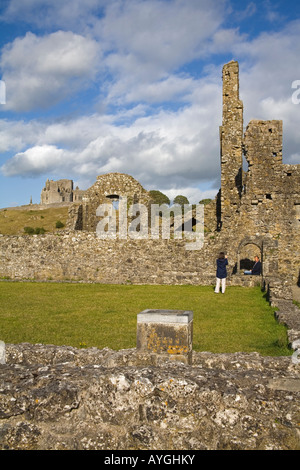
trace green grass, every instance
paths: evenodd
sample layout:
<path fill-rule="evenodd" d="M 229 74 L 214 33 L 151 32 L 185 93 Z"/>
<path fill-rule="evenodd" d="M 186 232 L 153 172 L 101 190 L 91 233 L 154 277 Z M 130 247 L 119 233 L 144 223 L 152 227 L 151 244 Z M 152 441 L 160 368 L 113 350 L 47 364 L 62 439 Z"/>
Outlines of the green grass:
<path fill-rule="evenodd" d="M 194 351 L 229 352 L 248 352 L 255 351 L 263 355 L 289 355 L 293 352 L 288 348 L 286 328 L 277 322 L 274 316 L 274 309 L 270 307 L 259 287 L 255 288 L 228 287 L 225 294 L 215 294 L 212 287 L 184 286 L 148 286 L 54 283 L 16 282 L 1 282 L 0 283 L 0 339 L 7 343 L 17 343 L 24 342 L 63 345 L 79 347 L 82 342 L 88 347 L 94 346 L 100 348 L 108 347 L 115 350 L 136 347 L 136 330 L 137 314 L 147 308 L 177 309 L 194 310 L 193 329 L 193 347 Z"/>
<path fill-rule="evenodd" d="M 60 221 L 65 225 L 68 215 L 68 207 L 53 207 L 41 210 L 37 209 L 26 209 L 18 208 L 4 209 L 0 210 L 0 233 L 4 235 L 19 235 L 24 234 L 24 227 L 41 228 L 48 232 L 52 232 L 57 230 L 55 222 Z"/>
<path fill-rule="evenodd" d="M 299 302 L 295 300 L 293 300 L 293 303 L 300 308 L 300 302 Z"/>

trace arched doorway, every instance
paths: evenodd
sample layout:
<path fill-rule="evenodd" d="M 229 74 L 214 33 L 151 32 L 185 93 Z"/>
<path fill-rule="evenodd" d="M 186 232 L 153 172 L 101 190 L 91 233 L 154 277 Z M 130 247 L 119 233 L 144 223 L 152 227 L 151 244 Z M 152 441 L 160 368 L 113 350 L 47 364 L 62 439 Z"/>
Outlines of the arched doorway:
<path fill-rule="evenodd" d="M 255 262 L 254 259 L 257 255 L 263 265 L 263 244 L 262 240 L 253 239 L 251 238 L 247 238 L 241 242 L 238 249 L 237 270 L 238 273 L 242 273 L 246 270 L 251 270 Z"/>

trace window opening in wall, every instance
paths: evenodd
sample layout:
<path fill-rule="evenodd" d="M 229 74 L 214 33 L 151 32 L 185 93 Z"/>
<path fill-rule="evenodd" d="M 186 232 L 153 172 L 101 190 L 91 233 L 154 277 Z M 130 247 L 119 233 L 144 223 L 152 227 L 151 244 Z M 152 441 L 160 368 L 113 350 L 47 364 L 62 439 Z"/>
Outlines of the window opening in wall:
<path fill-rule="evenodd" d="M 257 255 L 262 263 L 262 251 L 260 247 L 254 243 L 249 242 L 240 248 L 238 255 L 237 272 L 241 273 L 242 274 L 244 270 L 248 270 L 252 269 L 255 263 L 255 255 L 256 257 Z"/>
<path fill-rule="evenodd" d="M 296 219 L 299 224 L 300 222 L 300 204 L 295 203 L 296 215 Z"/>
<path fill-rule="evenodd" d="M 120 199 L 119 195 L 114 194 L 106 196 L 106 197 L 112 201 L 113 208 L 116 210 L 119 210 L 119 199 Z"/>
<path fill-rule="evenodd" d="M 243 169 L 244 171 L 248 171 L 248 167 L 249 167 L 248 163 L 244 154 L 242 155 Z"/>
<path fill-rule="evenodd" d="M 113 206 L 116 211 L 120 210 L 119 209 L 119 200 L 114 200 L 112 203 Z"/>
<path fill-rule="evenodd" d="M 272 195 L 270 194 L 266 194 L 266 199 L 272 200 Z"/>

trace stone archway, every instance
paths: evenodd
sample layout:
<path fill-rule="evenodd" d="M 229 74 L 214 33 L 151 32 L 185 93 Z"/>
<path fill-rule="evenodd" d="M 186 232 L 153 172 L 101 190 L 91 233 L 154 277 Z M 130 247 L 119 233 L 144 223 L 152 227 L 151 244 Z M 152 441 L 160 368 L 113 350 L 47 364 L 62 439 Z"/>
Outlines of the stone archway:
<path fill-rule="evenodd" d="M 148 204 L 151 199 L 150 197 L 150 193 L 143 188 L 139 182 L 129 175 L 118 173 L 110 173 L 108 174 L 97 176 L 97 181 L 85 192 L 85 196 L 83 202 L 82 230 L 93 232 L 96 231 L 99 221 L 99 216 L 97 216 L 97 209 L 103 204 L 111 204 L 117 213 L 120 209 L 121 200 L 127 198 L 128 204 L 140 203 L 143 204 Z"/>
<path fill-rule="evenodd" d="M 263 242 L 261 239 L 248 237 L 239 244 L 237 256 L 237 272 L 239 273 L 253 268 L 254 262 L 254 256 L 258 256 L 263 266 Z"/>

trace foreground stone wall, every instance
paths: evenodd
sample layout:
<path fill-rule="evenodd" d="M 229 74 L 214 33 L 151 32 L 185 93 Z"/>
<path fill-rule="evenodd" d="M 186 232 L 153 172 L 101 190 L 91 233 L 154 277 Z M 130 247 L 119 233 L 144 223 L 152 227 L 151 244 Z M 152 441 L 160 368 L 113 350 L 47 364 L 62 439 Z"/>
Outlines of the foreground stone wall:
<path fill-rule="evenodd" d="M 82 350 L 66 347 L 20 344 L 6 346 L 6 364 L 0 364 L 0 449 L 29 449 L 38 450 L 69 449 L 108 450 L 112 449 L 187 450 L 243 449 L 290 450 L 300 449 L 300 420 L 299 403 L 300 393 L 299 364 L 293 364 L 291 357 L 262 357 L 257 354 L 227 354 L 193 353 L 193 363 L 190 367 L 180 363 L 152 362 L 134 349 L 118 351 L 90 349 Z"/>

